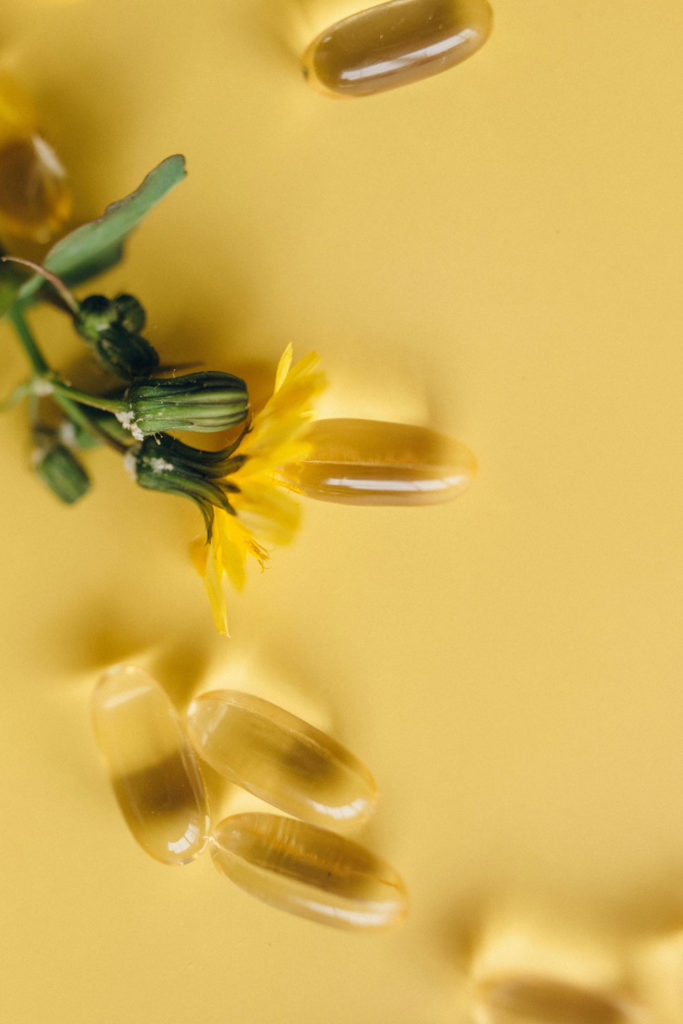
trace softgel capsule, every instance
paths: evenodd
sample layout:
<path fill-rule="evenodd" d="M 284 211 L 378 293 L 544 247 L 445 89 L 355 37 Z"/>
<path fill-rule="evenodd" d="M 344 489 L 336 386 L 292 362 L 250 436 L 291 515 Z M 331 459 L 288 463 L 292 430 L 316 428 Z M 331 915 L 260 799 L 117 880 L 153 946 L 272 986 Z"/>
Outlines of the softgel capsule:
<path fill-rule="evenodd" d="M 352 825 L 367 818 L 374 809 L 377 797 L 375 781 L 366 766 L 333 739 L 303 720 L 272 703 L 247 693 L 224 690 L 204 693 L 191 704 L 187 715 L 188 730 L 196 752 L 219 773 L 272 805 L 315 824 L 331 827 Z"/>
<path fill-rule="evenodd" d="M 291 818 L 273 814 L 249 813 L 228 817 L 219 824 L 212 837 L 211 852 L 217 869 L 250 894 L 275 907 L 318 922 L 344 929 L 379 929 L 398 924 L 404 919 L 407 909 L 407 898 L 404 883 L 395 870 L 362 846 L 337 834 Z"/>
<path fill-rule="evenodd" d="M 195 859 L 206 846 L 210 825 L 205 789 L 194 755 L 172 703 L 161 687 L 149 674 L 133 665 L 114 667 L 104 675 L 95 689 L 92 701 L 93 724 L 98 745 L 107 765 L 116 797 L 127 824 L 138 843 L 154 858 L 167 864 L 186 864 Z"/>
<path fill-rule="evenodd" d="M 317 420 L 305 436 L 310 452 L 296 463 L 284 466 L 279 472 L 283 482 L 293 490 L 310 498 L 346 504 L 367 505 L 421 505 L 447 501 L 464 491 L 475 477 L 478 468 L 474 456 L 464 444 L 446 435 L 422 426 L 371 420 L 342 418 Z"/>
<path fill-rule="evenodd" d="M 347 17 L 321 32 L 308 48 L 302 60 L 304 76 L 315 89 L 330 95 L 355 97 L 366 96 L 415 82 L 452 67 L 468 58 L 484 44 L 492 28 L 492 11 L 486 0 L 391 0 Z"/>

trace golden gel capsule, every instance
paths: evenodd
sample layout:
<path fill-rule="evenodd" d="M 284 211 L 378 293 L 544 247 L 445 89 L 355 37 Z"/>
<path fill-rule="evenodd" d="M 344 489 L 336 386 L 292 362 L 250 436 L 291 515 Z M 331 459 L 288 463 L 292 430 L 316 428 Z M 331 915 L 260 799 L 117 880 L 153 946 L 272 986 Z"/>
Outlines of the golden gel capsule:
<path fill-rule="evenodd" d="M 249 813 L 229 817 L 219 824 L 212 839 L 212 856 L 217 869 L 252 895 L 273 906 L 310 919 L 344 929 L 370 929 L 388 927 L 400 923 L 407 913 L 407 898 L 404 884 L 395 870 L 363 847 L 334 833 L 294 819 L 277 815 Z"/>
<path fill-rule="evenodd" d="M 363 505 L 412 505 L 436 503 L 448 500 L 465 489 L 476 474 L 476 461 L 470 451 L 458 441 L 425 427 L 378 421 L 354 419 L 330 419 L 316 421 L 305 436 L 311 447 L 307 458 L 278 470 L 283 483 L 308 497 L 334 502 Z"/>
<path fill-rule="evenodd" d="M 94 726 L 97 742 L 107 764 L 119 806 L 135 838 L 151 856 L 167 864 L 185 864 L 195 859 L 207 843 L 210 827 L 205 789 L 194 755 L 172 704 L 160 685 L 143 670 L 133 666 L 118 666 L 105 674 L 95 689 L 92 702 Z"/>
<path fill-rule="evenodd" d="M 376 785 L 368 769 L 347 750 L 324 733 L 274 704 L 252 695 L 235 691 L 217 691 L 203 694 L 192 703 L 188 712 L 188 729 L 196 750 L 216 771 L 270 804 L 315 824 L 331 827 L 352 824 L 367 817 L 374 809 L 377 796 Z"/>
<path fill-rule="evenodd" d="M 475 1024 L 626 1024 L 641 1017 L 630 1014 L 628 1005 L 606 993 L 580 987 L 568 982 L 529 975 L 511 975 L 488 980 L 481 985 L 479 991 L 480 999 L 474 1015 Z"/>
<path fill-rule="evenodd" d="M 38 131 L 36 112 L 30 100 L 14 80 L 5 75 L 0 75 L 0 228 L 16 236 L 41 243 L 46 241 L 65 224 L 71 213 L 71 193 L 66 180 L 65 172 L 55 153 Z"/>
<path fill-rule="evenodd" d="M 492 29 L 492 11 L 486 0 L 392 0 L 343 19 L 325 30 L 310 44 L 302 59 L 304 76 L 314 87 L 327 94 L 350 96 L 366 96 L 417 81 L 448 69 L 468 58 L 484 44 Z"/>

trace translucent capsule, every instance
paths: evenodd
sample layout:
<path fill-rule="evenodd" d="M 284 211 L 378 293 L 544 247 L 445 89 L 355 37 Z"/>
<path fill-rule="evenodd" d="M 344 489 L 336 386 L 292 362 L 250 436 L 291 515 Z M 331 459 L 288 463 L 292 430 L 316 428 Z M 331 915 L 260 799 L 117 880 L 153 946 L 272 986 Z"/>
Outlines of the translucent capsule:
<path fill-rule="evenodd" d="M 118 666 L 104 675 L 94 691 L 92 708 L 96 739 L 107 764 L 119 806 L 135 838 L 151 856 L 167 864 L 187 864 L 204 849 L 208 839 L 210 824 L 205 789 L 194 755 L 170 700 L 156 681 L 144 671 L 134 666 Z"/>
<path fill-rule="evenodd" d="M 364 505 L 419 505 L 445 501 L 462 492 L 476 475 L 476 462 L 471 452 L 460 442 L 428 428 L 388 422 L 354 419 L 328 419 L 315 422 L 305 437 L 311 446 L 308 458 L 282 468 L 279 474 L 286 485 L 308 497 L 334 502 Z"/>
<path fill-rule="evenodd" d="M 30 100 L 14 80 L 5 75 L 0 75 L 0 228 L 16 236 L 38 242 L 46 242 L 69 219 L 72 203 L 64 169 L 54 151 L 38 131 L 36 112 Z"/>
<path fill-rule="evenodd" d="M 327 94 L 351 96 L 366 96 L 417 81 L 448 69 L 468 58 L 484 44 L 492 28 L 492 11 L 486 0 L 392 0 L 350 16 L 325 29 L 309 46 L 302 59 L 304 76 L 317 89 Z"/>
<path fill-rule="evenodd" d="M 327 827 L 343 826 L 366 818 L 374 808 L 377 796 L 376 785 L 368 769 L 348 751 L 326 734 L 274 704 L 252 695 L 235 691 L 217 691 L 204 694 L 194 701 L 188 712 L 188 729 L 196 750 L 215 770 L 262 799 L 296 816 Z"/>
<path fill-rule="evenodd" d="M 630 1011 L 630 1004 L 609 994 L 586 988 L 563 981 L 530 975 L 508 975 L 488 980 L 480 985 L 478 1004 L 473 1017 L 477 1024 L 622 1024 L 641 1019 L 639 1015 L 634 1016 Z"/>
<path fill-rule="evenodd" d="M 396 871 L 365 848 L 334 833 L 294 819 L 277 815 L 252 813 L 232 816 L 220 823 L 213 837 L 211 850 L 216 868 L 245 890 L 270 905 L 310 919 L 344 929 L 370 929 L 387 927 L 401 923 L 407 911 L 407 898 L 404 884 Z"/>

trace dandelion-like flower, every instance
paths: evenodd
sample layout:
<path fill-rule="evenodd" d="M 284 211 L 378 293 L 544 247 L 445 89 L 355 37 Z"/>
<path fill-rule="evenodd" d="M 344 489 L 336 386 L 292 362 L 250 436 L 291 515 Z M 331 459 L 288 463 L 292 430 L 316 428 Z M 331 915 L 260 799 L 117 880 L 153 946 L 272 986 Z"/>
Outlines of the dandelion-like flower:
<path fill-rule="evenodd" d="M 227 635 L 227 627 L 223 580 L 225 574 L 238 591 L 244 586 L 247 560 L 252 556 L 263 568 L 268 558 L 267 545 L 281 545 L 291 541 L 299 524 L 300 511 L 298 502 L 286 488 L 278 474 L 279 467 L 289 463 L 295 463 L 307 454 L 308 448 L 304 435 L 313 415 L 313 402 L 325 387 L 325 375 L 318 369 L 319 357 L 313 352 L 292 366 L 292 345 L 285 350 L 278 367 L 272 396 L 256 416 L 233 454 L 244 461 L 228 480 L 236 489 L 229 497 L 231 511 L 216 507 L 210 541 L 195 541 L 192 551 L 194 564 L 204 581 L 218 631 Z"/>
<path fill-rule="evenodd" d="M 299 522 L 299 507 L 280 471 L 286 463 L 296 463 L 308 453 L 309 447 L 304 437 L 313 414 L 313 401 L 326 385 L 324 375 L 317 369 L 319 358 L 314 352 L 292 366 L 291 344 L 282 356 L 277 371 L 273 395 L 233 445 L 218 452 L 209 452 L 191 447 L 166 434 L 150 436 L 126 456 L 130 471 L 140 486 L 188 497 L 198 505 L 205 518 L 206 536 L 195 541 L 191 549 L 195 566 L 204 580 L 217 629 L 227 635 L 227 627 L 223 580 L 226 575 L 238 590 L 244 586 L 248 558 L 253 557 L 263 568 L 268 558 L 267 545 L 286 543 L 292 539 Z"/>

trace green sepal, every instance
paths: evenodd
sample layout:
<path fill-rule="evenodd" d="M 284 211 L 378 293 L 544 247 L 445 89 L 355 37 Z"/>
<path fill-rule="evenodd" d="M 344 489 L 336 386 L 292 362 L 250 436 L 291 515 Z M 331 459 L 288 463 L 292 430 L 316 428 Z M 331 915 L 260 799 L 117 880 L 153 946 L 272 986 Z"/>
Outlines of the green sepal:
<path fill-rule="evenodd" d="M 122 396 L 128 408 L 117 415 L 139 440 L 145 435 L 176 430 L 202 432 L 220 432 L 245 420 L 249 411 L 249 399 L 246 384 L 241 378 L 219 371 L 206 371 L 176 377 L 134 381 Z"/>
<path fill-rule="evenodd" d="M 230 503 L 229 494 L 238 492 L 239 488 L 228 480 L 218 480 L 218 474 L 208 475 L 203 464 L 203 456 L 217 455 L 187 446 L 166 434 L 155 437 L 148 437 L 126 455 L 127 464 L 137 483 L 144 488 L 187 498 L 193 501 L 200 509 L 205 521 L 208 539 L 210 539 L 213 525 L 214 508 L 219 508 L 230 514 L 236 514 Z M 229 471 L 234 471 L 245 461 L 241 456 L 223 460 Z"/>
<path fill-rule="evenodd" d="M 246 462 L 246 456 L 233 454 L 244 436 L 243 432 L 232 445 L 217 451 L 207 451 L 188 445 L 169 435 L 165 434 L 155 437 L 150 436 L 142 442 L 141 447 L 149 451 L 155 451 L 157 455 L 161 453 L 177 466 L 211 479 L 224 478 L 237 471 Z M 223 489 L 237 491 L 236 487 L 224 480 Z"/>

